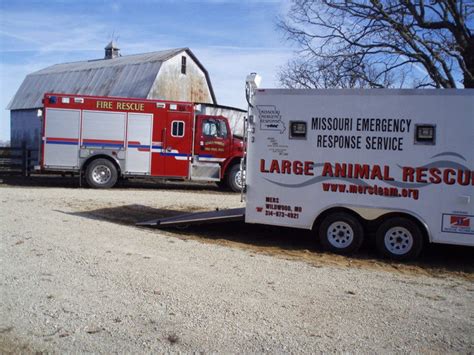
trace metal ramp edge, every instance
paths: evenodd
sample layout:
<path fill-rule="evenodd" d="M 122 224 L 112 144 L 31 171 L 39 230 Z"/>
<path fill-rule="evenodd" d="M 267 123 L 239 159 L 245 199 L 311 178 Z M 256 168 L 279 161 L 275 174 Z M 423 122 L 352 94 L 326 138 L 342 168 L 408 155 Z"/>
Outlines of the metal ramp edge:
<path fill-rule="evenodd" d="M 243 221 L 245 217 L 245 208 L 235 208 L 233 209 L 228 209 L 194 213 L 190 213 L 186 214 L 141 222 L 136 223 L 136 226 L 170 227 L 188 225 L 205 224 L 236 221 Z"/>

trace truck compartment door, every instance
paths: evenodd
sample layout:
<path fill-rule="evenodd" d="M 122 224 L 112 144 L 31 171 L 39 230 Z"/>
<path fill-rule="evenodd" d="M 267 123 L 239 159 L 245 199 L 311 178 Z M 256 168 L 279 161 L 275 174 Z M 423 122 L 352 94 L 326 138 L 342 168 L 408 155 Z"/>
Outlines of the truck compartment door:
<path fill-rule="evenodd" d="M 97 149 L 124 150 L 125 122 L 126 113 L 122 112 L 89 111 L 83 111 L 82 136 L 82 146 L 86 148 Z"/>
<path fill-rule="evenodd" d="M 151 139 L 153 115 L 147 114 L 129 113 L 128 116 L 127 141 L 126 164 L 126 174 L 140 174 L 149 175 L 151 171 Z"/>
<path fill-rule="evenodd" d="M 46 108 L 45 117 L 45 124 L 43 152 L 43 165 L 46 167 L 78 168 L 78 164 L 79 156 L 78 152 L 79 148 L 79 138 L 81 115 L 80 110 L 60 109 L 56 109 Z"/>

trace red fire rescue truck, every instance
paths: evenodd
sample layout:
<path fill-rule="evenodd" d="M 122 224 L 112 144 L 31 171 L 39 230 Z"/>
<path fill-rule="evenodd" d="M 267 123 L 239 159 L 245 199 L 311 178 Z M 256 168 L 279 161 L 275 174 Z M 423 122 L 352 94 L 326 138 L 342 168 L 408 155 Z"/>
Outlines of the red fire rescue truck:
<path fill-rule="evenodd" d="M 96 188 L 109 188 L 115 185 L 118 179 L 126 177 L 153 177 L 177 180 L 213 181 L 222 187 L 227 187 L 235 191 L 240 191 L 241 185 L 240 161 L 243 154 L 243 140 L 233 135 L 228 120 L 222 116 L 212 116 L 199 114 L 199 106 L 192 103 L 109 97 L 98 97 L 48 93 L 44 95 L 43 132 L 40 166 L 41 171 L 73 172 L 84 176 L 89 186 Z"/>

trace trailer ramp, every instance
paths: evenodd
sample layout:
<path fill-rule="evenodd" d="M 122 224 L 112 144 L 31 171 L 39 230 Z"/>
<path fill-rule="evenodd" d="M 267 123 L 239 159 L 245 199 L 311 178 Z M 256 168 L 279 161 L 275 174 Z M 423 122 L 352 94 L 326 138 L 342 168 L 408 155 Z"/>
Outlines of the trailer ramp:
<path fill-rule="evenodd" d="M 232 209 L 218 210 L 206 212 L 191 213 L 170 217 L 135 223 L 138 226 L 161 227 L 175 227 L 192 225 L 205 224 L 239 221 L 244 221 L 245 217 L 245 208 L 236 208 Z"/>

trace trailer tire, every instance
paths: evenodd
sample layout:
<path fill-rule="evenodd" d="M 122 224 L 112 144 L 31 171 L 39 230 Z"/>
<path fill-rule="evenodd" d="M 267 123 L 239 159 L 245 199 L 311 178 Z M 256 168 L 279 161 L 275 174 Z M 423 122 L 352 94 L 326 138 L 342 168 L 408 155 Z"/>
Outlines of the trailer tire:
<path fill-rule="evenodd" d="M 318 230 L 319 239 L 325 250 L 340 254 L 346 255 L 356 252 L 362 244 L 364 237 L 364 230 L 359 220 L 354 216 L 345 212 L 339 212 L 337 213 L 329 214 L 320 224 Z"/>
<path fill-rule="evenodd" d="M 381 224 L 376 231 L 376 244 L 378 251 L 384 256 L 396 260 L 406 260 L 415 259 L 420 253 L 423 247 L 423 234 L 419 226 L 413 220 L 402 217 L 392 217 Z"/>
<path fill-rule="evenodd" d="M 236 164 L 232 165 L 227 174 L 227 180 L 226 178 L 227 186 L 234 192 L 240 192 L 242 187 L 242 172 L 240 169 L 240 164 Z"/>
<path fill-rule="evenodd" d="M 86 180 L 88 185 L 93 188 L 100 188 L 104 189 L 113 187 L 116 183 L 118 179 L 118 174 L 116 166 L 110 161 L 106 159 L 99 158 L 94 160 L 87 166 L 86 173 Z"/>

